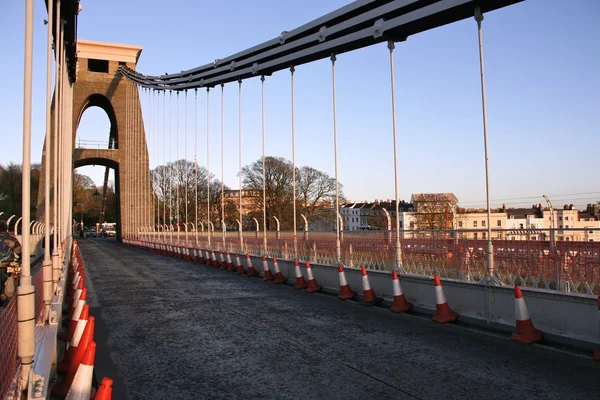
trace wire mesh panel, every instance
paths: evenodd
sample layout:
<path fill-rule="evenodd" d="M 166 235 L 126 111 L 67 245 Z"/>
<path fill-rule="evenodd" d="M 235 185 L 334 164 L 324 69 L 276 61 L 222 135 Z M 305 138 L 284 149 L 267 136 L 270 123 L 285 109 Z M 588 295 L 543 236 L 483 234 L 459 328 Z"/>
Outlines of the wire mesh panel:
<path fill-rule="evenodd" d="M 17 371 L 19 364 L 17 357 L 17 297 L 14 295 L 5 308 L 0 314 L 0 399 L 4 398 Z"/>

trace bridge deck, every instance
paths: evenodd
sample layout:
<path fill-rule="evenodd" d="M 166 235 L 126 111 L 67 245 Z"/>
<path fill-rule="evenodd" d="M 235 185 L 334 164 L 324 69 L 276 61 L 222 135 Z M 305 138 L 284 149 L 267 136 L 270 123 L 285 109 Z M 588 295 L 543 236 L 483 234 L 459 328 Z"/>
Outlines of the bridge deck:
<path fill-rule="evenodd" d="M 116 398 L 146 399 L 251 398 L 334 398 L 423 399 L 446 398 L 475 399 L 538 398 L 542 399 L 595 398 L 600 391 L 600 365 L 590 360 L 540 347 L 517 344 L 505 338 L 474 332 L 458 326 L 441 326 L 423 318 L 393 314 L 386 310 L 366 307 L 322 294 L 311 295 L 281 286 L 119 245 L 113 241 L 88 239 L 80 241 L 87 271 L 88 301 L 97 320 L 96 341 L 104 351 L 97 355 L 96 375 L 115 377 Z"/>

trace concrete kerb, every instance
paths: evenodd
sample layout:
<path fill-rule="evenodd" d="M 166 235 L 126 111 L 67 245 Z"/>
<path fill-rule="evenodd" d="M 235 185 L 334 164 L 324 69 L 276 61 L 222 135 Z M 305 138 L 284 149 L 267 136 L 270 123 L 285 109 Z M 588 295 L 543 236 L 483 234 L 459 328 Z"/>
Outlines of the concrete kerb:
<path fill-rule="evenodd" d="M 598 345 L 597 297 L 578 294 L 570 294 L 538 289 L 522 289 L 532 320 L 536 327 L 544 332 L 544 343 L 560 347 L 569 347 L 576 351 L 594 351 Z M 459 324 L 509 335 L 514 330 L 515 320 L 514 286 L 489 287 L 473 282 L 468 282 L 449 279 L 442 279 L 445 294 L 449 304 L 459 315 Z M 413 314 L 429 317 L 435 313 L 435 297 L 432 278 L 412 275 L 400 275 L 403 290 L 407 298 L 414 305 Z M 324 293 L 337 295 L 339 291 L 339 280 L 337 267 L 311 263 L 311 267 L 316 279 L 323 288 Z M 380 307 L 389 308 L 393 303 L 392 279 L 390 272 L 369 271 L 370 282 L 377 295 L 385 300 Z M 353 268 L 346 268 L 346 277 L 351 288 L 362 295 L 361 270 Z M 279 268 L 287 278 L 286 285 L 295 286 L 294 261 L 278 259 Z M 251 256 L 252 262 L 262 275 L 262 257 Z M 306 267 L 300 263 L 301 272 L 306 276 Z M 491 302 L 488 310 L 488 294 Z"/>

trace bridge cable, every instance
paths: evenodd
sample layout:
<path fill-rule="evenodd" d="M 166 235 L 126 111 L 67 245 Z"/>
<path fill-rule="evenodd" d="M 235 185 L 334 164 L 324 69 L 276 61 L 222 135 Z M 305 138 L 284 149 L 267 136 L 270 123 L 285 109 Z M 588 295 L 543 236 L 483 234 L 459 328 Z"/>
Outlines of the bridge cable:
<path fill-rule="evenodd" d="M 337 146 L 337 121 L 336 98 L 335 62 L 336 58 L 335 53 L 330 56 L 332 67 L 332 88 L 333 110 L 333 128 L 334 150 L 335 176 L 335 182 L 336 186 L 335 195 L 335 213 L 334 217 L 336 222 L 336 264 L 341 264 L 341 253 L 340 230 L 339 205 L 339 190 L 338 169 Z"/>
<path fill-rule="evenodd" d="M 159 234 L 161 225 L 160 222 L 160 201 L 159 197 L 160 181 L 160 177 L 159 173 L 160 169 L 160 102 L 160 91 L 157 90 L 157 103 L 156 112 L 157 120 L 155 140 L 155 151 L 156 159 L 154 171 L 152 178 L 153 189 L 156 199 L 156 205 L 155 209 L 156 221 L 155 230 L 157 233 L 154 241 L 157 242 L 160 237 Z"/>
<path fill-rule="evenodd" d="M 172 228 L 173 220 L 173 196 L 172 185 L 174 180 L 173 175 L 172 147 L 172 90 L 169 90 L 169 173 L 170 177 L 169 182 L 169 227 L 170 245 L 173 246 L 173 226 Z"/>
<path fill-rule="evenodd" d="M 262 190 L 263 198 L 263 254 L 267 256 L 267 242 L 266 219 L 266 186 L 265 169 L 266 165 L 265 158 L 265 117 L 264 94 L 264 87 L 265 77 L 263 74 L 261 77 L 261 118 L 262 140 L 262 174 L 263 186 Z"/>
<path fill-rule="evenodd" d="M 167 227 L 167 215 L 166 210 L 167 206 L 167 173 L 168 167 L 166 155 L 166 146 L 167 148 L 166 139 L 166 91 L 162 90 L 163 98 L 163 167 L 162 171 L 163 179 L 162 187 L 163 203 L 163 246 L 167 241 L 167 235 L 166 231 Z"/>
<path fill-rule="evenodd" d="M 154 232 L 154 227 L 156 208 L 156 204 L 154 187 L 153 180 L 153 171 L 151 163 L 151 155 L 153 155 L 156 142 L 156 123 L 155 125 L 156 117 L 156 106 L 155 102 L 156 98 L 156 89 L 152 89 L 152 94 L 151 108 L 152 126 L 151 145 L 148 153 L 149 155 L 148 172 L 145 174 L 149 175 L 150 181 L 150 194 L 152 198 L 151 219 Z M 154 239 L 154 237 L 151 238 Z"/>
<path fill-rule="evenodd" d="M 223 252 L 226 248 L 226 231 L 224 207 L 224 84 L 221 84 L 221 220 L 222 240 Z"/>
<path fill-rule="evenodd" d="M 189 180 L 188 173 L 187 148 L 187 123 L 188 115 L 187 117 L 188 99 L 188 92 L 186 88 L 184 99 L 185 97 L 184 116 L 184 140 L 185 178 L 185 233 L 185 237 L 186 253 L 189 246 L 188 241 L 188 184 Z"/>
<path fill-rule="evenodd" d="M 212 233 L 210 217 L 210 154 L 210 101 L 210 89 L 211 88 L 207 87 L 207 118 L 206 122 L 207 154 L 207 214 L 208 236 L 208 249 L 212 249 L 211 244 L 211 239 Z"/>
<path fill-rule="evenodd" d="M 178 246 L 180 243 L 179 233 L 180 227 L 180 210 L 181 212 L 180 203 L 180 185 L 181 187 L 180 178 L 180 173 L 179 166 L 180 164 L 179 153 L 179 96 L 179 91 L 176 92 L 176 143 L 175 141 L 176 149 L 176 162 L 175 160 L 177 170 L 176 171 L 177 175 L 176 198 L 176 213 L 177 235 L 176 237 Z"/>
<path fill-rule="evenodd" d="M 239 86 L 238 93 L 238 148 L 239 170 L 239 218 L 239 228 L 240 248 L 240 252 L 244 254 L 243 227 L 243 217 L 242 194 L 242 81 L 241 78 L 238 82 Z"/>
<path fill-rule="evenodd" d="M 293 218 L 293 242 L 294 260 L 297 261 L 298 257 L 298 249 L 297 226 L 296 194 L 296 177 L 295 154 L 295 118 L 294 110 L 295 112 L 294 93 L 294 75 L 295 69 L 293 65 L 290 69 L 291 77 L 291 134 L 292 156 L 292 184 Z"/>
<path fill-rule="evenodd" d="M 390 61 L 391 91 L 392 120 L 393 140 L 394 172 L 394 183 L 396 223 L 395 230 L 396 230 L 395 247 L 396 247 L 395 252 L 396 269 L 398 272 L 405 273 L 405 272 L 402 266 L 402 251 L 400 243 L 400 220 L 399 216 L 398 173 L 397 146 L 397 133 L 396 110 L 395 84 L 394 63 L 394 52 L 395 45 L 393 41 L 389 41 L 388 45 Z"/>
<path fill-rule="evenodd" d="M 198 142 L 197 119 L 197 110 L 198 96 L 198 92 L 197 87 L 194 91 L 194 150 L 194 176 L 195 184 L 194 182 L 195 192 L 195 246 L 197 252 L 198 244 L 198 181 Z"/>

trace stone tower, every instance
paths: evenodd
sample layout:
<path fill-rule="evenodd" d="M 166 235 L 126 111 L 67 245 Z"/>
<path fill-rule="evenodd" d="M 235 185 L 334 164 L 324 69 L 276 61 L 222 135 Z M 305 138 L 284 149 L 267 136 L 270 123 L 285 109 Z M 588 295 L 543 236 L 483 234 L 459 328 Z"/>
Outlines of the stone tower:
<path fill-rule="evenodd" d="M 77 77 L 73 87 L 73 168 L 89 165 L 98 165 L 114 169 L 117 223 L 117 236 L 120 241 L 123 234 L 133 234 L 141 227 L 152 227 L 153 221 L 148 152 L 143 122 L 141 104 L 136 86 L 130 82 L 117 72 L 121 64 L 134 70 L 143 47 L 136 46 L 77 40 Z M 79 123 L 85 110 L 94 106 L 102 108 L 106 113 L 110 122 L 110 130 L 106 148 L 97 149 L 77 148 L 76 135 Z M 40 184 L 38 194 L 38 221 L 43 219 L 44 174 L 47 154 L 43 154 Z M 51 146 L 54 142 L 54 129 L 51 133 Z M 54 101 L 51 108 L 54 116 Z M 53 190 L 51 181 L 51 194 Z"/>

